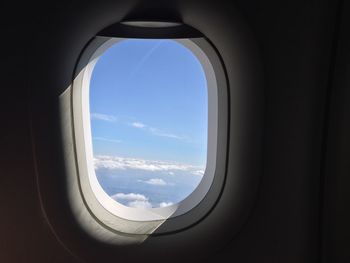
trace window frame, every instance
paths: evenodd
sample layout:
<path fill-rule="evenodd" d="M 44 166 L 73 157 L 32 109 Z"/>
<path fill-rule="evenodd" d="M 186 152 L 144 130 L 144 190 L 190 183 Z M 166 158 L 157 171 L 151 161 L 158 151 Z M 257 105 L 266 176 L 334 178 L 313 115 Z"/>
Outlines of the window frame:
<path fill-rule="evenodd" d="M 153 233 L 164 234 L 185 229 L 199 221 L 209 214 L 216 204 L 220 196 L 225 181 L 228 137 L 228 87 L 223 64 L 215 49 L 205 37 L 185 38 L 173 38 L 167 37 L 183 44 L 193 52 L 202 64 L 207 79 L 208 97 L 208 135 L 207 166 L 201 182 L 194 192 L 178 204 L 183 203 L 182 208 L 174 211 L 174 205 L 161 208 L 151 208 L 145 214 L 143 209 L 140 214 L 140 209 L 126 207 L 120 204 L 124 212 L 113 210 L 109 207 L 116 207 L 117 202 L 108 196 L 100 186 L 96 177 L 92 161 L 92 142 L 90 125 L 89 98 L 88 86 L 93 68 L 99 56 L 119 39 L 113 36 L 96 36 L 88 44 L 82 53 L 77 66 L 76 77 L 73 82 L 71 95 L 74 143 L 77 166 L 77 180 L 80 194 L 87 209 L 95 220 L 100 224 L 113 232 L 124 233 L 134 235 L 148 235 Z M 98 195 L 108 197 L 99 200 L 94 191 L 98 191 Z M 166 222 L 166 228 L 158 228 Z M 197 198 L 193 198 L 196 194 L 192 194 L 197 190 Z"/>

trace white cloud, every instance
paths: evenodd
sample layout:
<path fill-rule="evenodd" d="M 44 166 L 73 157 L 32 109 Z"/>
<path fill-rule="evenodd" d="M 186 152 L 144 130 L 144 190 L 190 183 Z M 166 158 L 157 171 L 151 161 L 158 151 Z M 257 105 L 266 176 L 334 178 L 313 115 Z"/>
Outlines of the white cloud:
<path fill-rule="evenodd" d="M 191 173 L 195 175 L 202 176 L 203 176 L 205 171 L 203 169 L 199 169 L 199 170 L 192 171 Z"/>
<path fill-rule="evenodd" d="M 154 185 L 163 186 L 168 184 L 162 179 L 158 178 L 153 178 L 145 181 L 141 181 L 147 184 Z"/>
<path fill-rule="evenodd" d="M 131 125 L 132 126 L 136 128 L 142 129 L 142 128 L 146 127 L 146 125 L 140 122 L 135 122 L 131 123 Z"/>
<path fill-rule="evenodd" d="M 122 141 L 120 140 L 111 139 L 102 137 L 93 137 L 93 140 L 105 141 L 108 142 L 119 143 Z"/>
<path fill-rule="evenodd" d="M 188 138 L 184 136 L 179 136 L 175 134 L 165 132 L 157 128 L 149 126 L 141 122 L 134 122 L 129 124 L 131 125 L 131 126 L 138 129 L 143 129 L 156 136 L 165 137 L 169 138 L 183 140 Z"/>
<path fill-rule="evenodd" d="M 94 157 L 94 166 L 96 170 L 101 168 L 113 170 L 114 169 L 124 170 L 128 169 L 132 169 L 150 171 L 163 171 L 168 173 L 170 172 L 174 173 L 180 171 L 199 176 L 203 176 L 204 172 L 202 167 L 190 165 L 188 164 L 174 163 L 162 161 L 158 161 L 148 160 L 133 158 L 129 158 L 114 156 L 98 155 Z"/>
<path fill-rule="evenodd" d="M 110 197 L 116 200 L 136 201 L 147 201 L 148 199 L 147 197 L 141 194 L 130 193 L 128 194 L 122 193 L 118 193 Z"/>
<path fill-rule="evenodd" d="M 129 194 L 122 193 L 118 193 L 110 197 L 117 201 L 127 201 L 126 206 L 136 208 L 151 208 L 152 206 L 153 205 L 149 202 L 147 197 L 141 194 L 133 193 L 127 193 Z"/>
<path fill-rule="evenodd" d="M 118 119 L 115 116 L 111 115 L 104 114 L 98 113 L 91 113 L 90 115 L 91 119 L 100 120 L 110 122 L 114 122 Z"/>
<path fill-rule="evenodd" d="M 171 133 L 167 133 L 160 130 L 156 128 L 152 127 L 150 127 L 149 130 L 152 134 L 157 136 L 170 138 L 174 139 L 178 139 L 183 140 L 181 139 L 186 139 L 185 137 L 176 135 Z"/>
<path fill-rule="evenodd" d="M 172 202 L 161 202 L 159 205 L 159 207 L 164 207 L 169 206 L 173 204 Z"/>
<path fill-rule="evenodd" d="M 140 209 L 148 208 L 152 208 L 152 206 L 150 202 L 148 201 L 141 201 L 137 200 L 135 201 L 129 202 L 127 205 L 127 206 L 135 208 L 142 208 Z"/>
<path fill-rule="evenodd" d="M 161 202 L 156 205 L 151 203 L 148 198 L 144 195 L 136 193 L 127 193 L 129 194 L 122 193 L 118 193 L 110 197 L 119 202 L 124 201 L 122 203 L 129 207 L 145 209 L 144 208 L 160 207 L 164 207 L 168 206 L 173 205 L 173 202 Z"/>

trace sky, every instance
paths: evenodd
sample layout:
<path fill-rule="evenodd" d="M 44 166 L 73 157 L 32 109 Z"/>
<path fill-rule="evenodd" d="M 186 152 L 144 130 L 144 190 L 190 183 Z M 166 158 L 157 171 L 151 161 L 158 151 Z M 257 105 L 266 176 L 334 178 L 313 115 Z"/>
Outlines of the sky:
<path fill-rule="evenodd" d="M 180 201 L 193 191 L 200 181 L 205 169 L 207 150 L 208 101 L 205 74 L 200 63 L 191 51 L 176 41 L 163 39 L 159 40 L 127 39 L 115 44 L 104 53 L 97 62 L 92 74 L 90 85 L 90 109 L 93 149 L 96 174 L 103 189 L 113 198 L 122 204 L 134 207 L 154 207 L 165 206 Z"/>

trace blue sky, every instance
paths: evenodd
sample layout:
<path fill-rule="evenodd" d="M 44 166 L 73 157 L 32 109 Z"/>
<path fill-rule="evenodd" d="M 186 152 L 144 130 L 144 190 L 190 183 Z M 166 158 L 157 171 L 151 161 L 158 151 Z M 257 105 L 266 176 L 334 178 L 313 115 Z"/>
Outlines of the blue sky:
<path fill-rule="evenodd" d="M 149 194 L 150 187 L 163 187 L 163 198 L 166 185 L 169 191 L 175 193 L 183 192 L 187 196 L 199 182 L 198 177 L 190 177 L 205 169 L 207 145 L 207 113 L 208 109 L 207 86 L 204 72 L 200 63 L 190 50 L 173 40 L 156 40 L 128 39 L 120 42 L 108 49 L 99 59 L 93 71 L 90 86 L 90 107 L 93 149 L 96 162 L 102 166 L 95 166 L 101 171 L 98 177 L 106 192 L 119 198 L 129 194 L 135 197 L 140 197 L 140 191 L 144 194 Z M 135 201 L 158 200 L 158 207 L 162 203 L 172 203 L 181 199 L 178 195 L 175 199 L 170 197 L 162 201 L 159 196 L 152 195 Z M 117 177 L 128 185 L 139 185 L 138 188 L 121 189 L 113 186 L 112 179 Z M 180 191 L 171 175 L 175 174 L 182 178 L 188 178 L 187 182 L 178 182 L 187 191 Z M 170 166 L 175 162 L 179 166 Z M 114 159 L 119 156 L 125 159 Z M 173 182 L 168 184 L 165 180 Z M 107 160 L 103 156 L 109 156 Z M 155 171 L 152 167 L 158 167 Z M 144 181 L 142 176 L 147 177 Z"/>
<path fill-rule="evenodd" d="M 98 61 L 93 72 L 90 87 L 90 110 L 92 117 L 92 131 L 94 151 L 97 154 L 107 154 L 190 163 L 197 165 L 205 165 L 207 140 L 207 90 L 204 72 L 199 62 L 190 50 L 173 40 L 152 40 L 130 39 L 118 43 L 105 52 Z"/>

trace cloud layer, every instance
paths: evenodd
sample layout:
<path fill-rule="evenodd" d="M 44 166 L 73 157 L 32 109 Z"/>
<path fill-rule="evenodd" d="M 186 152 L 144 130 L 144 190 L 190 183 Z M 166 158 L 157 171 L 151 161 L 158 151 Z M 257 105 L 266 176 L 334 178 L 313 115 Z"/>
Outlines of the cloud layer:
<path fill-rule="evenodd" d="M 121 157 L 117 156 L 98 155 L 94 157 L 94 164 L 95 170 L 101 169 L 101 168 L 113 170 L 116 169 L 123 170 L 130 169 L 150 171 L 162 171 L 166 172 L 171 173 L 178 171 L 188 172 L 190 174 L 198 176 L 203 176 L 204 170 L 202 167 L 189 165 L 187 164 L 173 163 L 161 161 L 146 160 L 142 159 Z M 151 184 L 162 183 L 159 179 L 151 179 L 149 183 Z"/>

